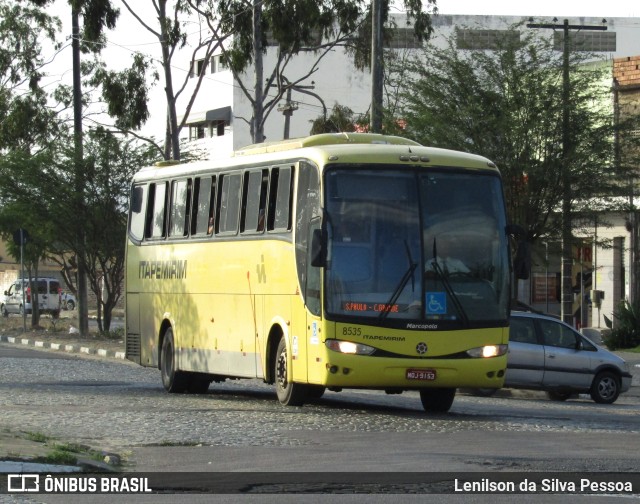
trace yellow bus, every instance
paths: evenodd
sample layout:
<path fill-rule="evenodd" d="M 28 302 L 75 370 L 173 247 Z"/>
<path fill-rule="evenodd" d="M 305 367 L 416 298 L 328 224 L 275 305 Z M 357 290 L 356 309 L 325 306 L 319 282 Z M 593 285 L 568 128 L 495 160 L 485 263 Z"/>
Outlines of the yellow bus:
<path fill-rule="evenodd" d="M 404 138 L 370 134 L 339 133 L 250 146 L 221 162 L 163 163 L 140 170 L 132 181 L 126 255 L 126 357 L 140 365 L 158 367 L 166 391 L 204 393 L 211 383 L 238 378 L 257 378 L 274 385 L 280 403 L 297 406 L 328 391 L 356 388 L 384 390 L 389 393 L 418 390 L 425 411 L 449 411 L 458 387 L 501 388 L 506 368 L 511 269 L 508 230 L 500 173 L 491 161 L 476 155 L 424 147 Z"/>

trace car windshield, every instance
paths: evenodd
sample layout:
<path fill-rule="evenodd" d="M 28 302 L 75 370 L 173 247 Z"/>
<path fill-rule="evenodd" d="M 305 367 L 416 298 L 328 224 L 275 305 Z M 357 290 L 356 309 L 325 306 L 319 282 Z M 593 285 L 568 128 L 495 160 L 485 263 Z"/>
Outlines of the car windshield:
<path fill-rule="evenodd" d="M 382 170 L 372 169 L 344 170 L 335 169 L 328 172 L 326 180 L 326 204 L 328 247 L 326 275 L 326 309 L 328 316 L 338 319 L 350 317 L 376 318 L 389 324 L 437 321 L 462 327 L 506 320 L 508 312 L 508 264 L 501 182 L 496 175 L 455 171 L 399 171 L 395 169 Z"/>

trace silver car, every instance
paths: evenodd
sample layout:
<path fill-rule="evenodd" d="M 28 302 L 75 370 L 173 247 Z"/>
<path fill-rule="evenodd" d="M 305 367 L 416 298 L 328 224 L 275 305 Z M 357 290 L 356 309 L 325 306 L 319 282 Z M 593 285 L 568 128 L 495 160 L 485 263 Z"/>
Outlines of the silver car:
<path fill-rule="evenodd" d="M 620 357 L 595 344 L 567 324 L 550 316 L 529 312 L 512 312 L 511 317 L 507 371 L 505 379 L 505 387 L 540 390 L 547 391 L 552 399 L 565 400 L 575 393 L 589 393 L 594 401 L 598 403 L 610 404 L 616 401 L 620 393 L 629 391 L 632 377 L 627 363 Z"/>

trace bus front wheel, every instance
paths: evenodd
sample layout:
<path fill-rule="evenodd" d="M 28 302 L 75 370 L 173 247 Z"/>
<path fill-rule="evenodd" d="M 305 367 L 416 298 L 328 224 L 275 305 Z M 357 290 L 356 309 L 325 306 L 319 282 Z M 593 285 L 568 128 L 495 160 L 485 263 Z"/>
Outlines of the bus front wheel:
<path fill-rule="evenodd" d="M 306 390 L 304 385 L 295 383 L 291 381 L 291 372 L 285 338 L 280 339 L 277 349 L 274 369 L 274 373 L 277 397 L 280 403 L 287 406 L 299 406 L 303 404 L 306 394 Z"/>
<path fill-rule="evenodd" d="M 162 345 L 160 365 L 162 381 L 164 388 L 171 393 L 182 393 L 186 391 L 188 383 L 185 373 L 176 370 L 175 351 L 175 346 L 172 328 L 168 328 L 165 333 Z"/>
<path fill-rule="evenodd" d="M 454 388 L 429 388 L 420 390 L 420 398 L 425 412 L 444 413 L 448 412 L 454 400 L 456 389 Z"/>

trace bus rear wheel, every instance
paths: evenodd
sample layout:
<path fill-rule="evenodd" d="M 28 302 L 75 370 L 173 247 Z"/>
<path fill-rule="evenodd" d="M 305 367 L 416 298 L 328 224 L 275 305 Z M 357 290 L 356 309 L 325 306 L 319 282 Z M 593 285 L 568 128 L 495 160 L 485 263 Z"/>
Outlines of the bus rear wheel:
<path fill-rule="evenodd" d="M 444 413 L 448 412 L 454 400 L 456 389 L 454 388 L 431 388 L 420 390 L 420 397 L 423 407 L 426 412 L 440 413 Z"/>
<path fill-rule="evenodd" d="M 168 328 L 165 333 L 162 345 L 160 363 L 162 382 L 165 389 L 171 393 L 182 393 L 186 391 L 188 383 L 187 377 L 185 373 L 176 370 L 175 351 L 175 346 L 172 328 Z"/>
<path fill-rule="evenodd" d="M 291 381 L 291 372 L 285 338 L 283 336 L 279 342 L 276 353 L 276 357 L 274 365 L 274 373 L 277 397 L 280 403 L 287 406 L 299 406 L 303 404 L 306 396 L 306 390 L 304 385 L 295 383 Z"/>

